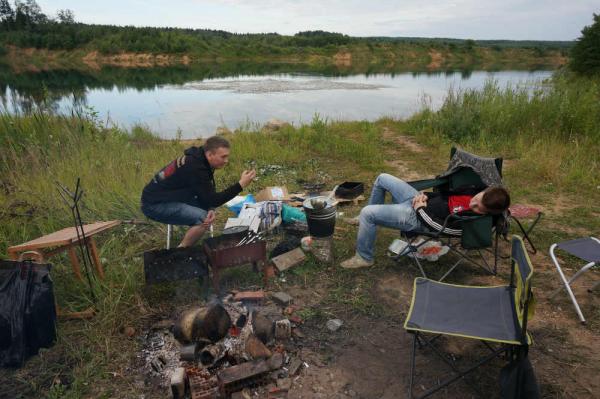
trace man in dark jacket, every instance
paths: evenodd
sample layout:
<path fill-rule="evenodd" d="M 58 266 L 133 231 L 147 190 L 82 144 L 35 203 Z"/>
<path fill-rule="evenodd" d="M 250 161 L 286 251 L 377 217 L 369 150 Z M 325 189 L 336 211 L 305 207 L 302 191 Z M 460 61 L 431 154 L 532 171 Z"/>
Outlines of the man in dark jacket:
<path fill-rule="evenodd" d="M 214 171 L 227 165 L 230 152 L 230 145 L 227 140 L 219 136 L 214 136 L 207 139 L 202 147 L 190 147 L 184 151 L 184 155 L 174 160 L 154 175 L 151 181 L 144 187 L 141 199 L 141 210 L 150 219 L 167 224 L 191 226 L 179 246 L 186 247 L 193 245 L 200 239 L 206 230 L 214 222 L 215 214 L 214 209 L 222 205 L 233 198 L 252 182 L 256 175 L 255 170 L 246 170 L 242 172 L 239 182 L 232 185 L 221 192 L 217 192 L 214 179 Z"/>
<path fill-rule="evenodd" d="M 424 230 L 441 231 L 446 218 L 449 214 L 468 210 L 481 214 L 500 214 L 509 207 L 510 199 L 508 192 L 501 186 L 489 187 L 482 191 L 472 191 L 472 189 L 459 190 L 451 193 L 442 193 L 434 192 L 421 193 L 402 180 L 388 174 L 380 174 L 374 184 L 368 205 L 361 210 L 358 220 L 359 226 L 355 256 L 341 263 L 342 268 L 359 268 L 373 265 L 373 251 L 375 243 L 377 226 L 384 226 L 406 232 Z M 444 233 L 452 235 L 460 236 L 462 231 L 452 224 L 444 228 Z M 392 197 L 392 204 L 385 204 L 385 193 L 390 193 Z"/>

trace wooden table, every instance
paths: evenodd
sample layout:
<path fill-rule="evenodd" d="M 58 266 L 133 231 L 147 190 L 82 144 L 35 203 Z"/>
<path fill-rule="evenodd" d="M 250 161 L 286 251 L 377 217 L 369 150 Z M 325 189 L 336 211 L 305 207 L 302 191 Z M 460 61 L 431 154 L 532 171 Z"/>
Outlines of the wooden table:
<path fill-rule="evenodd" d="M 22 244 L 9 247 L 8 252 L 10 259 L 17 260 L 26 252 L 33 252 L 43 260 L 67 250 L 75 274 L 78 279 L 82 280 L 80 265 L 75 249 L 75 246 L 79 245 L 80 240 L 78 238 L 76 227 L 69 227 L 59 231 L 40 237 Z M 119 220 L 98 222 L 84 225 L 83 229 L 86 240 L 85 243 L 88 248 L 97 273 L 100 278 L 104 279 L 104 271 L 101 264 L 95 239 L 95 235 L 120 224 Z"/>

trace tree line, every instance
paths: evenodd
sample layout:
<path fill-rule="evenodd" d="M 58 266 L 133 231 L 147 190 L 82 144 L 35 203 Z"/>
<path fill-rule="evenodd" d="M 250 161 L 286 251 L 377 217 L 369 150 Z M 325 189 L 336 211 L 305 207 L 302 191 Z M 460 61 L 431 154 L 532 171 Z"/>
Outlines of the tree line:
<path fill-rule="evenodd" d="M 186 53 L 200 55 L 205 58 L 224 56 L 229 57 L 240 57 L 257 55 L 316 54 L 329 54 L 338 51 L 340 46 L 362 45 L 372 51 L 390 46 L 410 45 L 425 49 L 434 48 L 443 49 L 453 52 L 472 51 L 477 47 L 488 47 L 498 51 L 510 48 L 526 48 L 535 50 L 535 55 L 544 57 L 546 50 L 559 50 L 566 56 L 572 47 L 573 69 L 580 72 L 591 70 L 597 72 L 600 68 L 600 17 L 594 14 L 594 24 L 583 29 L 582 36 L 577 42 L 561 41 L 527 41 L 454 39 L 446 38 L 351 37 L 343 34 L 319 30 L 300 32 L 292 36 L 274 33 L 240 34 L 218 30 L 121 26 L 86 24 L 76 22 L 74 13 L 69 9 L 59 10 L 56 16 L 46 15 L 35 0 L 14 1 L 0 0 L 0 56 L 4 53 L 7 45 L 25 48 L 29 47 L 56 50 L 68 50 L 81 49 L 108 54 L 123 52 L 181 54 Z"/>

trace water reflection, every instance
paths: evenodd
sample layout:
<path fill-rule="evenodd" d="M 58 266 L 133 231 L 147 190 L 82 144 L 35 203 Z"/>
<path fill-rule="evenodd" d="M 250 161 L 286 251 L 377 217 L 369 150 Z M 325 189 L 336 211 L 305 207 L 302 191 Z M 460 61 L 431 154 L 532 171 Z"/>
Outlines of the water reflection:
<path fill-rule="evenodd" d="M 124 68 L 108 67 L 96 70 L 59 70 L 14 74 L 8 67 L 0 65 L 0 100 L 4 109 L 14 113 L 21 112 L 26 113 L 38 108 L 64 112 L 92 106 L 102 119 L 126 127 L 142 123 L 165 137 L 173 137 L 179 129 L 185 137 L 208 136 L 218 127 L 224 125 L 232 129 L 248 122 L 262 123 L 273 117 L 296 123 L 309 121 L 316 112 L 328 119 L 374 119 L 384 116 L 405 117 L 420 109 L 422 98 L 430 98 L 433 106 L 439 105 L 449 87 L 478 88 L 491 76 L 501 84 L 549 77 L 552 71 L 474 71 L 470 69 L 427 71 L 408 71 L 398 68 L 390 70 L 387 66 L 347 67 L 247 63 L 242 62 L 223 64 L 204 64 L 157 68 Z"/>

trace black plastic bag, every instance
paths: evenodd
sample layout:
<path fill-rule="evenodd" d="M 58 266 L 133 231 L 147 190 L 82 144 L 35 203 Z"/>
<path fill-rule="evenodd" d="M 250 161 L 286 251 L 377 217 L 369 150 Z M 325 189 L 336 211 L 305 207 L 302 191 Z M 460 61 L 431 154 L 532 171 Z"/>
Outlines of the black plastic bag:
<path fill-rule="evenodd" d="M 501 399 L 537 399 L 541 397 L 539 387 L 529 358 L 526 353 L 519 355 L 507 365 L 502 368 L 500 375 Z"/>
<path fill-rule="evenodd" d="M 40 348 L 52 346 L 56 338 L 56 312 L 52 281 L 49 275 L 50 265 L 33 263 L 29 261 L 0 261 L 0 367 L 21 367 L 28 357 L 37 354 Z"/>

